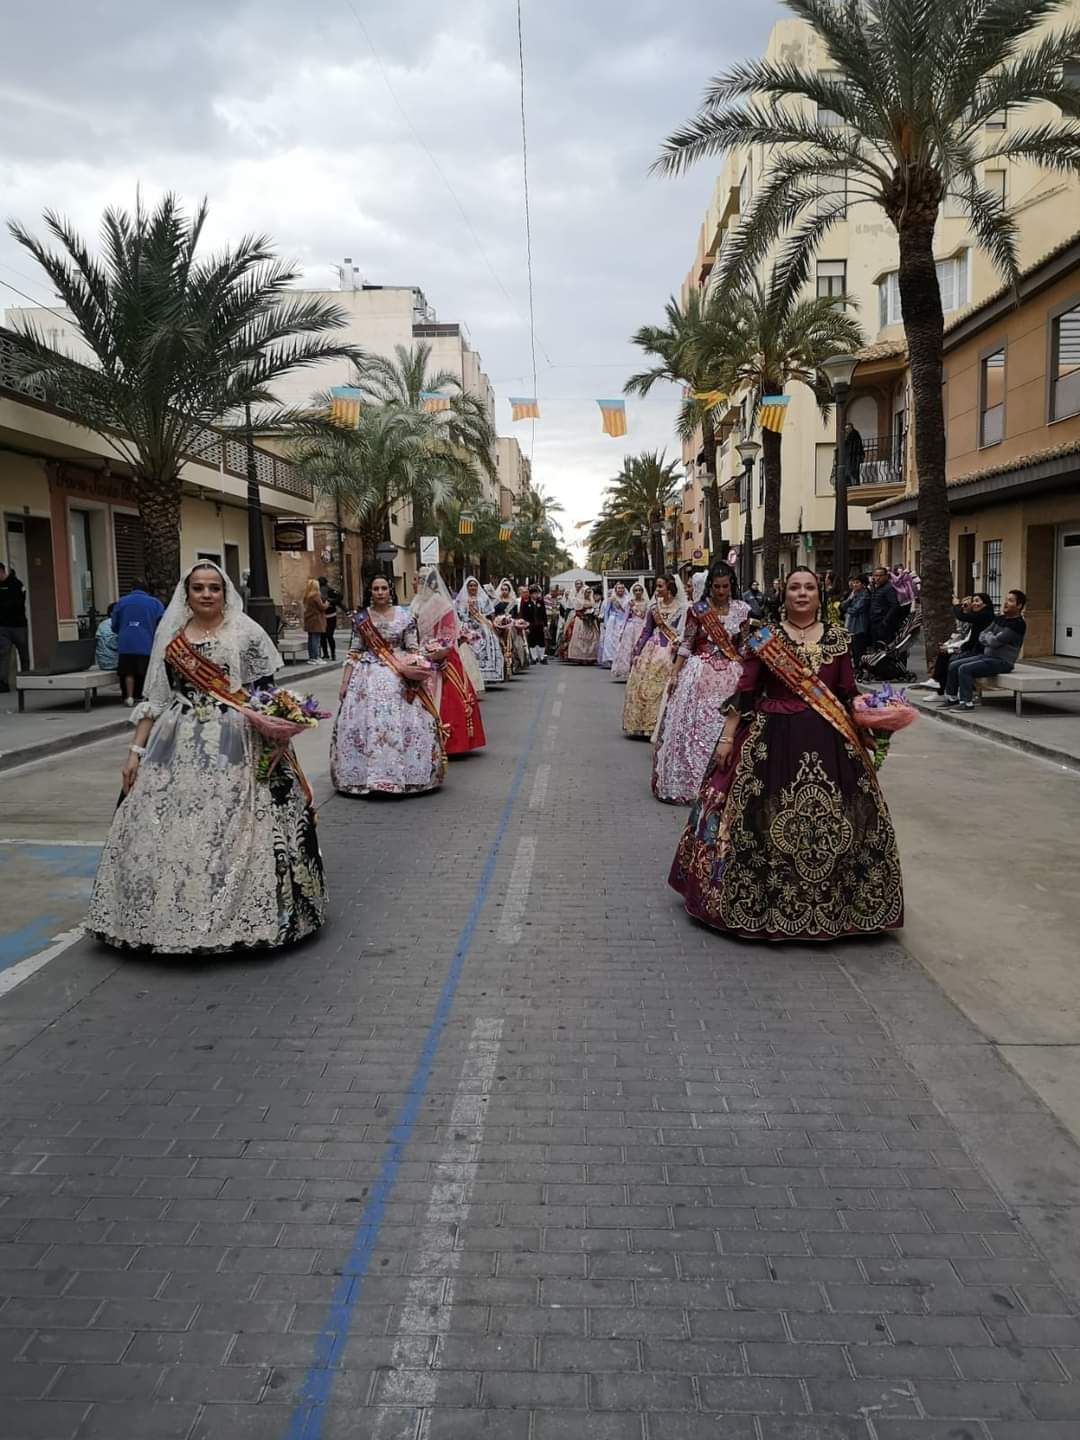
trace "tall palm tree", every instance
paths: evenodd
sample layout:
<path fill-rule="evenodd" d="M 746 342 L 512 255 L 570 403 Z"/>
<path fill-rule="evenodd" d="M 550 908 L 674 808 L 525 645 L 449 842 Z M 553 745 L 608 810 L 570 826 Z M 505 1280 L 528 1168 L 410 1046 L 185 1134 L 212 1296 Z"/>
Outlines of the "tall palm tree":
<path fill-rule="evenodd" d="M 144 534 L 146 577 L 152 591 L 164 597 L 173 587 L 180 570 L 179 528 L 183 461 L 200 447 L 205 428 L 250 404 L 273 402 L 273 383 L 287 372 L 331 358 L 358 358 L 358 349 L 325 336 L 347 322 L 340 307 L 289 292 L 298 272 L 276 258 L 267 237 L 247 236 L 232 249 L 202 258 L 198 252 L 207 216 L 205 200 L 189 219 L 175 195 L 166 195 L 151 214 L 138 199 L 134 213 L 109 208 L 102 219 L 101 254 L 95 256 L 62 216 L 47 210 L 44 224 L 61 248 L 52 250 L 16 222 L 10 232 L 41 266 L 94 356 L 89 366 L 53 349 L 32 325 L 15 335 L 22 377 L 44 387 L 47 398 L 87 429 L 104 436 L 129 463 Z"/>
<path fill-rule="evenodd" d="M 684 307 L 673 295 L 665 306 L 665 324 L 642 326 L 631 340 L 657 362 L 650 368 L 632 375 L 623 387 L 626 394 L 646 396 L 658 382 L 678 384 L 685 388 L 676 423 L 676 432 L 685 443 L 691 441 L 700 429 L 706 472 L 706 493 L 710 548 L 719 549 L 723 524 L 716 470 L 717 443 L 714 420 L 714 407 L 698 398 L 720 388 L 709 358 L 715 349 L 716 332 L 726 327 L 726 316 L 718 294 L 714 289 L 703 297 L 701 291 L 691 291 Z"/>
<path fill-rule="evenodd" d="M 752 145 L 768 146 L 773 157 L 722 269 L 725 283 L 752 270 L 783 235 L 782 262 L 794 279 L 805 280 L 819 242 L 851 207 L 868 204 L 884 212 L 898 234 L 901 308 L 911 364 L 922 581 L 928 643 L 940 642 L 952 623 L 942 381 L 943 313 L 933 251 L 934 229 L 946 194 L 954 196 L 968 217 L 974 236 L 1008 281 L 1018 277 L 1016 223 L 982 182 L 982 168 L 1003 161 L 1022 161 L 1065 174 L 1080 171 L 1080 83 L 1080 27 L 1073 25 L 1054 33 L 1042 29 L 1070 0 L 783 0 L 787 8 L 814 28 L 828 53 L 829 72 L 817 72 L 786 61 L 746 60 L 710 82 L 699 114 L 665 141 L 657 169 L 678 173 L 699 159 Z M 986 124 L 1004 111 L 1015 116 L 1041 101 L 1056 105 L 1064 119 L 988 130 Z M 822 124 L 822 111 L 839 123 Z"/>
<path fill-rule="evenodd" d="M 744 289 L 724 296 L 725 325 L 711 327 L 701 342 L 709 348 L 703 357 L 707 369 L 716 374 L 726 390 L 747 389 L 755 412 L 763 396 L 783 394 L 795 382 L 812 389 L 824 415 L 831 404 L 830 388 L 819 367 L 831 356 L 859 349 L 865 342 L 859 322 L 845 309 L 846 297 L 808 297 L 790 282 L 790 275 L 776 267 L 767 286 L 754 277 Z M 779 573 L 779 550 L 781 527 L 782 433 L 762 429 L 762 461 L 764 480 L 763 577 L 766 591 Z"/>
<path fill-rule="evenodd" d="M 651 563 L 657 576 L 664 571 L 663 523 L 668 508 L 675 502 L 678 492 L 677 461 L 667 462 L 664 453 L 652 451 L 625 457 L 622 469 L 607 490 L 602 514 L 589 533 L 588 542 L 590 552 L 611 558 L 631 553 L 642 530 L 649 536 L 651 543 Z"/>
<path fill-rule="evenodd" d="M 410 346 L 396 345 L 393 357 L 367 354 L 356 365 L 355 384 L 369 403 L 402 407 L 422 416 L 430 452 L 440 468 L 458 481 L 460 493 L 480 493 L 482 473 L 496 480 L 495 431 L 482 398 L 465 389 L 458 377 L 447 369 L 435 370 L 431 367 L 432 345 L 422 342 Z M 420 500 L 413 514 L 416 544 L 430 516 Z M 426 410 L 424 397 L 437 392 L 446 397 L 447 408 L 433 412 Z"/>

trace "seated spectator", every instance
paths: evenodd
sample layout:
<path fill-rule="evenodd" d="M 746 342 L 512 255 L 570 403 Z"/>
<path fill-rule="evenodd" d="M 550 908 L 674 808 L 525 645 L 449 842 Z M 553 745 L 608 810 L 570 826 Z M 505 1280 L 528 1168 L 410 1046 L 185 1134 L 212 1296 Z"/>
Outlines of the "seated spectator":
<path fill-rule="evenodd" d="M 992 598 L 984 591 L 958 600 L 954 596 L 953 613 L 957 623 L 955 630 L 942 647 L 934 663 L 931 675 L 920 687 L 944 693 L 949 664 L 956 658 L 978 658 L 984 653 L 978 637 L 995 618 Z"/>
<path fill-rule="evenodd" d="M 116 604 L 112 602 L 108 607 L 106 615 L 100 622 L 95 634 L 95 665 L 99 670 L 115 673 L 118 669 L 118 636 L 112 627 L 111 620 Z"/>
<path fill-rule="evenodd" d="M 1026 632 L 1026 623 L 1022 616 L 1027 596 L 1020 590 L 1010 590 L 1007 596 L 1000 615 L 977 635 L 983 654 L 976 656 L 958 656 L 949 663 L 944 697 L 945 703 L 969 710 L 974 708 L 974 687 L 977 679 L 1012 671 L 1020 654 Z"/>
<path fill-rule="evenodd" d="M 851 636 L 851 658 L 853 667 L 858 670 L 869 640 L 871 598 L 869 588 L 869 578 L 866 574 L 850 578 L 849 593 L 840 603 L 839 607 L 844 627 Z"/>

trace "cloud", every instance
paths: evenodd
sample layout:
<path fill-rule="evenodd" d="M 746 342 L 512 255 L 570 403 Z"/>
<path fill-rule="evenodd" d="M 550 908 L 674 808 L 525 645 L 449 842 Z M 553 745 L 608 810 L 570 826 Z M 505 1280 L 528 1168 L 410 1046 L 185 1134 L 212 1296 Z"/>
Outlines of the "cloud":
<path fill-rule="evenodd" d="M 105 204 L 131 205 L 138 184 L 150 199 L 165 189 L 211 201 L 209 239 L 219 245 L 253 230 L 269 232 L 284 254 L 298 258 L 311 286 L 333 285 L 335 264 L 348 253 L 372 283 L 419 284 L 444 320 L 464 320 L 497 388 L 500 429 L 530 444 L 529 426 L 510 427 L 507 395 L 532 388 L 528 332 L 516 34 L 513 7 L 490 0 L 464 0 L 449 9 L 407 0 L 336 0 L 303 16 L 283 0 L 220 4 L 196 0 L 174 7 L 102 0 L 93 7 L 68 7 L 43 44 L 39 17 L 28 8 L 5 16 L 5 71 L 0 83 L 0 127 L 19 141 L 0 162 L 5 211 L 34 226 L 44 206 L 56 207 L 92 234 Z M 640 358 L 627 341 L 634 328 L 656 318 L 687 272 L 713 177 L 708 165 L 675 182 L 646 174 L 663 136 L 693 110 L 706 79 L 740 55 L 760 51 L 779 7 L 713 0 L 661 7 L 655 0 L 525 0 L 527 101 L 540 399 L 545 417 L 535 428 L 535 479 L 565 503 L 567 528 L 593 515 L 626 450 L 678 450 L 671 428 L 676 396 L 629 403 L 630 434 L 618 441 L 602 436 L 595 397 L 616 394 Z M 50 300 L 29 256 L 0 236 L 0 282 Z M 10 289 L 0 288 L 0 305 L 24 303 Z"/>

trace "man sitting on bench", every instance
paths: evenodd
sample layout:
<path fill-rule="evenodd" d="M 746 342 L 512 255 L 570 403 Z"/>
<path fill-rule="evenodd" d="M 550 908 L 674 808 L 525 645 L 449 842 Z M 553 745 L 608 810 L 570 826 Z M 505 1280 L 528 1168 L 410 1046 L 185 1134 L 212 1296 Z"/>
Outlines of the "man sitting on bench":
<path fill-rule="evenodd" d="M 1009 590 L 1002 611 L 978 637 L 984 653 L 974 657 L 961 655 L 950 662 L 944 692 L 944 702 L 968 710 L 974 709 L 975 683 L 977 679 L 1009 672 L 1013 670 L 1022 648 L 1026 632 L 1023 610 L 1026 604 L 1026 594 L 1019 590 Z"/>

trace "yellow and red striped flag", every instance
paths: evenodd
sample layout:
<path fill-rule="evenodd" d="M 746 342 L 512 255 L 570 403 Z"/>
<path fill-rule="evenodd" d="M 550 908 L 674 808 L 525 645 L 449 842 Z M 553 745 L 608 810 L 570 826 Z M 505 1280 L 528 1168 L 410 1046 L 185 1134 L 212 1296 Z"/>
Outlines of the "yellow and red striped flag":
<path fill-rule="evenodd" d="M 329 417 L 332 423 L 348 428 L 358 427 L 362 400 L 362 392 L 354 387 L 343 386 L 331 388 L 330 395 Z"/>
<path fill-rule="evenodd" d="M 782 432 L 787 408 L 790 398 L 787 394 L 786 395 L 763 396 L 760 403 L 759 420 L 761 428 L 778 433 Z"/>
<path fill-rule="evenodd" d="M 601 409 L 603 433 L 613 437 L 618 437 L 627 434 L 627 425 L 625 401 L 621 399 L 601 399 L 596 402 Z"/>
<path fill-rule="evenodd" d="M 447 411 L 451 408 L 450 397 L 441 391 L 420 391 L 421 408 L 428 413 L 437 413 Z"/>
<path fill-rule="evenodd" d="M 540 419 L 540 411 L 537 399 L 533 397 L 509 397 L 512 410 L 512 422 L 528 419 Z"/>
<path fill-rule="evenodd" d="M 709 409 L 713 409 L 727 402 L 728 398 L 726 393 L 716 390 L 700 392 L 693 392 L 693 398 Z"/>
<path fill-rule="evenodd" d="M 505 522 L 500 525 L 499 534 L 499 541 L 504 543 L 509 541 L 512 537 L 513 529 L 512 523 Z"/>
<path fill-rule="evenodd" d="M 459 536 L 467 536 L 473 534 L 475 529 L 475 516 L 470 512 L 462 511 L 459 515 L 458 532 Z"/>

